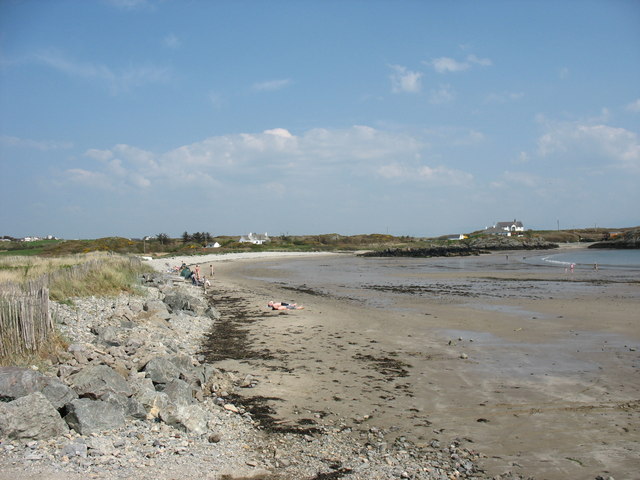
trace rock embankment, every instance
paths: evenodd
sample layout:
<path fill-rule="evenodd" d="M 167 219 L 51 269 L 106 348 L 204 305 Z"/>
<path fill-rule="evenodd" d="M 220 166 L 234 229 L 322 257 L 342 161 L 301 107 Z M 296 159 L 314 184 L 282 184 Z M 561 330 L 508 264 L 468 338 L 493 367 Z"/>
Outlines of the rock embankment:
<path fill-rule="evenodd" d="M 626 232 L 622 235 L 614 239 L 595 243 L 589 246 L 589 248 L 599 248 L 622 249 L 640 249 L 640 227 Z"/>
<path fill-rule="evenodd" d="M 501 236 L 486 236 L 460 241 L 452 242 L 445 244 L 434 244 L 426 247 L 418 248 L 410 248 L 388 249 L 364 253 L 363 256 L 384 257 L 432 257 L 465 256 L 484 254 L 494 251 L 521 250 L 537 250 L 558 248 L 557 244 L 538 238 L 517 238 Z"/>
<path fill-rule="evenodd" d="M 71 343 L 45 374 L 32 368 L 0 367 L 0 480 L 12 478 L 73 479 L 79 478 L 178 479 L 228 478 L 299 479 L 341 478 L 358 479 L 423 479 L 486 478 L 476 464 L 481 455 L 462 447 L 457 439 L 442 447 L 436 440 L 420 444 L 400 436 L 387 443 L 385 431 L 344 421 L 303 435 L 266 433 L 244 408 L 231 402 L 241 391 L 261 380 L 249 376 L 242 378 L 206 363 L 199 352 L 203 338 L 219 315 L 197 288 L 180 282 L 167 274 L 146 277 L 143 296 L 122 295 L 116 298 L 77 298 L 72 306 L 55 304 L 52 312 L 60 331 Z M 519 478 L 509 474 L 503 478 Z"/>

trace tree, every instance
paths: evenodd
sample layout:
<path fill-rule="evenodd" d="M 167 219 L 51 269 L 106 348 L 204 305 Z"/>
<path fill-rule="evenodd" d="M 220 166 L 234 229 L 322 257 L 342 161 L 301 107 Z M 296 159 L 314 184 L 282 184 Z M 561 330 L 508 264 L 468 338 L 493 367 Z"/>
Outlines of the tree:
<path fill-rule="evenodd" d="M 169 236 L 165 233 L 159 233 L 161 234 L 157 234 L 156 238 L 160 244 L 165 245 L 169 243 Z"/>
<path fill-rule="evenodd" d="M 186 244 L 190 242 L 192 238 L 191 237 L 187 231 L 185 231 L 182 235 L 182 241 L 185 245 Z"/>

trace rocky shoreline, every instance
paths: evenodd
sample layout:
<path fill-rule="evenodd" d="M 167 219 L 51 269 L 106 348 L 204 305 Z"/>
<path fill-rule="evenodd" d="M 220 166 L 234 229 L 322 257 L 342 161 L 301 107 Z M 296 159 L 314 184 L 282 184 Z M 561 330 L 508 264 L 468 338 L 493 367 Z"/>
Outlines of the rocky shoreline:
<path fill-rule="evenodd" d="M 201 290 L 168 273 L 144 276 L 142 296 L 122 295 L 116 298 L 75 298 L 72 305 L 52 304 L 52 314 L 61 333 L 70 341 L 69 348 L 52 363 L 47 372 L 15 367 L 0 367 L 0 480 L 17 478 L 72 479 L 78 478 L 191 479 L 391 479 L 396 478 L 419 479 L 488 478 L 477 465 L 481 454 L 462 447 L 456 440 L 445 446 L 436 441 L 421 445 L 401 436 L 388 443 L 383 430 L 367 426 L 366 418 L 344 419 L 323 424 L 323 418 L 314 418 L 315 428 L 297 432 L 267 432 L 251 410 L 242 406 L 242 392 L 262 380 L 249 375 L 240 378 L 205 361 L 201 344 L 215 322 L 225 321 Z M 498 478 L 523 478 L 509 474 Z"/>
<path fill-rule="evenodd" d="M 523 239 L 500 236 L 492 236 L 452 242 L 445 244 L 436 244 L 421 248 L 390 248 L 378 251 L 374 251 L 363 253 L 362 256 L 380 257 L 420 257 L 424 258 L 431 257 L 468 256 L 486 254 L 497 251 L 538 250 L 545 250 L 559 248 L 558 244 L 542 240 L 538 238 Z"/>

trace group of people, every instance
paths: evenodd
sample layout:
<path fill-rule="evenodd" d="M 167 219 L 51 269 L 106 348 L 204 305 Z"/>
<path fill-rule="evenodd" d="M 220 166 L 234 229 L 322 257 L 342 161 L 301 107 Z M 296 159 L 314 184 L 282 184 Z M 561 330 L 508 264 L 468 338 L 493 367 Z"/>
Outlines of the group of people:
<path fill-rule="evenodd" d="M 211 286 L 210 281 L 205 277 L 201 275 L 201 270 L 199 264 L 196 265 L 193 271 L 183 262 L 179 270 L 179 274 L 184 278 L 191 281 L 193 285 L 200 286 Z"/>
<path fill-rule="evenodd" d="M 171 270 L 186 279 L 191 281 L 193 285 L 200 286 L 211 286 L 210 282 L 206 277 L 201 275 L 201 269 L 199 264 L 196 264 L 193 270 L 183 261 L 182 265 L 174 267 Z M 304 309 L 304 307 L 294 303 L 269 301 L 267 307 L 273 310 L 295 310 Z M 213 276 L 213 265 L 211 265 L 211 273 Z M 168 263 L 166 267 L 170 267 Z"/>

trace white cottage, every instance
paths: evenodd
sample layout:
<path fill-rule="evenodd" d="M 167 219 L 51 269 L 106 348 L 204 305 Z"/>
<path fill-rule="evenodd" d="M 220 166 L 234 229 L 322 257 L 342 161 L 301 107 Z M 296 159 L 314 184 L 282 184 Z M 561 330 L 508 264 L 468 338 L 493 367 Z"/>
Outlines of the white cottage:
<path fill-rule="evenodd" d="M 267 233 L 261 234 L 250 233 L 246 236 L 242 236 L 239 240 L 240 243 L 251 243 L 257 245 L 261 245 L 270 241 Z"/>
<path fill-rule="evenodd" d="M 498 222 L 492 227 L 486 228 L 484 233 L 507 236 L 518 235 L 524 232 L 524 227 L 522 222 L 514 219 L 512 222 Z"/>

